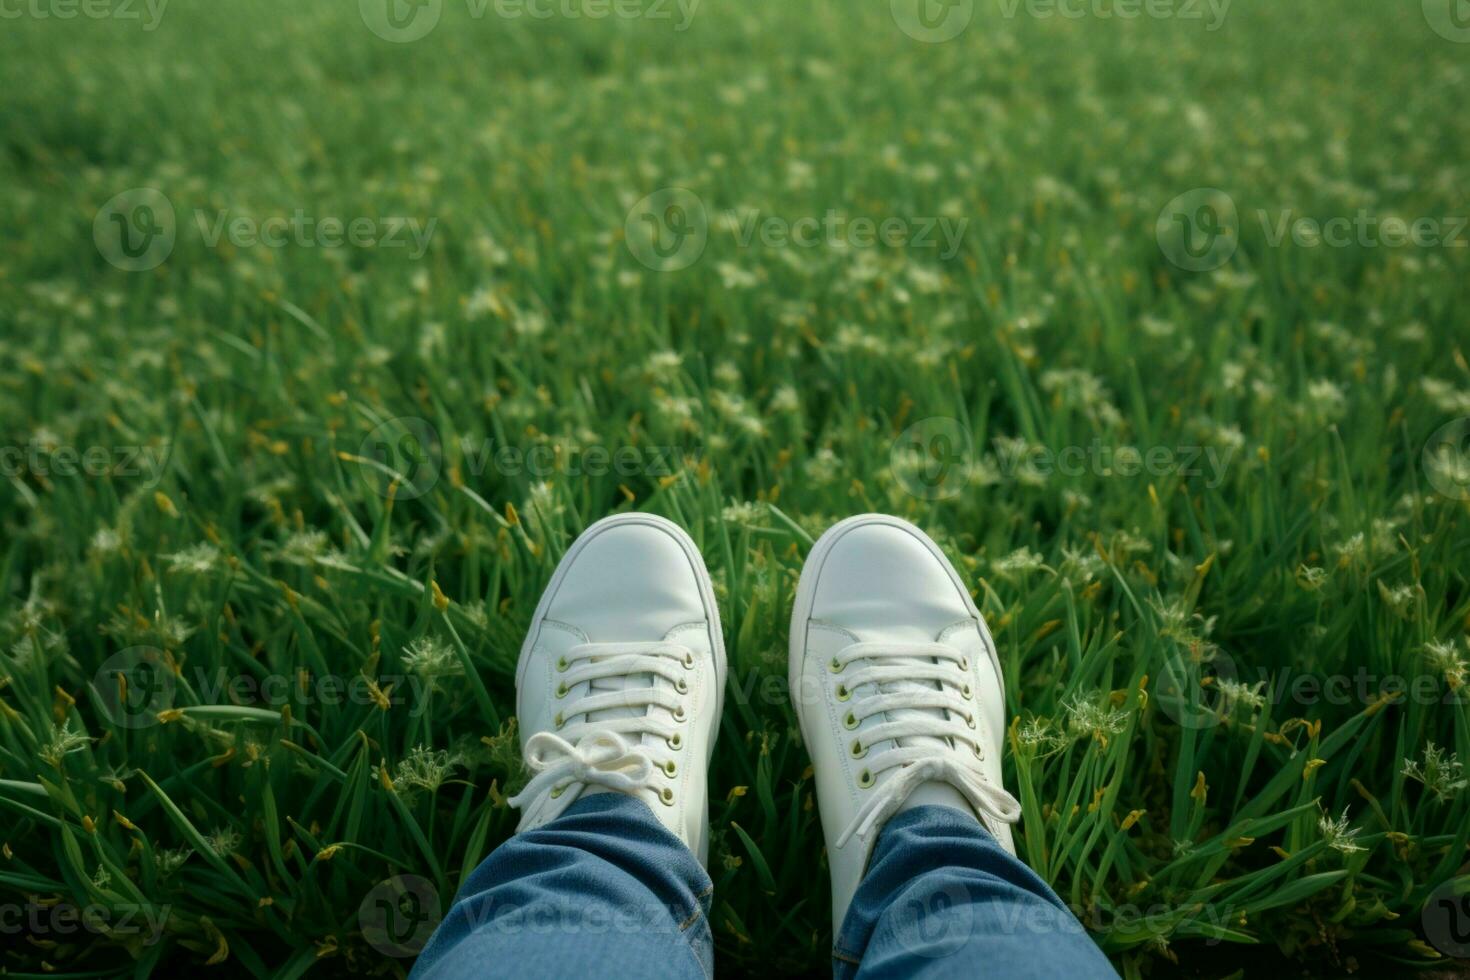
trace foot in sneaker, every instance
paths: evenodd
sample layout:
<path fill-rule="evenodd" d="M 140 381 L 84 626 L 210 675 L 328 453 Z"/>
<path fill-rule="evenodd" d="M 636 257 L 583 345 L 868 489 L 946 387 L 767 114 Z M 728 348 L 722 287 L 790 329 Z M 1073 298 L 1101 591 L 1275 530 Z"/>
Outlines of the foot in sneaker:
<path fill-rule="evenodd" d="M 524 758 L 534 777 L 510 803 L 522 811 L 518 832 L 536 828 L 560 815 L 581 796 L 597 792 L 622 792 L 644 800 L 663 824 L 706 861 L 708 842 L 707 770 L 722 707 L 726 665 L 719 619 L 708 573 L 692 541 L 676 524 L 652 515 L 626 514 L 604 519 L 586 530 L 565 555 L 540 601 L 521 652 L 517 672 L 517 706 Z"/>
<path fill-rule="evenodd" d="M 789 676 L 796 714 L 814 766 L 819 806 L 832 877 L 834 931 L 839 930 L 883 825 L 892 814 L 919 804 L 944 804 L 974 814 L 1007 851 L 1015 853 L 1009 825 L 1020 818 L 1019 803 L 1002 787 L 1001 740 L 1004 728 L 1004 694 L 999 664 L 987 627 L 950 562 L 923 532 L 898 518 L 865 514 L 836 524 L 817 541 L 802 572 L 791 621 Z"/>

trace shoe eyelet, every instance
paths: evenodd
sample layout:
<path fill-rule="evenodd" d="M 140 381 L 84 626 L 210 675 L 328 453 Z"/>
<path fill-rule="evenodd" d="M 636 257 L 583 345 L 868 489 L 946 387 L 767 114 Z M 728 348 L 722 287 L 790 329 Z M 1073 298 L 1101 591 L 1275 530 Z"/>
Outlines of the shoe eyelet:
<path fill-rule="evenodd" d="M 676 732 L 671 736 L 666 739 L 666 743 L 672 750 L 677 751 L 682 748 L 683 742 L 681 734 Z"/>
<path fill-rule="evenodd" d="M 567 783 L 553 788 L 549 794 L 551 799 L 557 799 L 564 793 L 567 788 Z"/>
<path fill-rule="evenodd" d="M 838 684 L 835 691 L 836 700 L 845 702 L 851 697 L 851 693 L 844 684 Z"/>
<path fill-rule="evenodd" d="M 688 693 L 689 688 L 687 683 L 681 678 L 675 681 L 674 687 L 677 693 L 682 695 Z"/>
<path fill-rule="evenodd" d="M 674 804 L 674 794 L 671 788 L 665 787 L 659 791 L 659 799 L 664 805 L 672 807 Z"/>
<path fill-rule="evenodd" d="M 985 757 L 983 749 L 977 742 L 971 746 L 977 758 L 983 761 Z"/>
<path fill-rule="evenodd" d="M 686 713 L 683 706 L 679 705 L 674 708 L 672 712 L 672 716 L 674 720 L 680 722 L 684 721 L 686 717 Z"/>
<path fill-rule="evenodd" d="M 564 672 L 569 669 L 570 664 L 566 657 L 562 656 L 557 661 L 555 667 L 558 672 Z"/>
<path fill-rule="evenodd" d="M 959 669 L 963 671 L 968 671 L 970 665 L 967 657 L 962 657 L 959 662 Z"/>
<path fill-rule="evenodd" d="M 870 788 L 874 783 L 874 778 L 869 769 L 864 769 L 859 773 L 858 780 L 858 785 L 862 788 Z"/>
<path fill-rule="evenodd" d="M 692 652 L 688 652 L 681 661 L 683 667 L 687 670 L 693 670 L 695 665 L 695 659 Z"/>
<path fill-rule="evenodd" d="M 843 723 L 848 730 L 856 729 L 859 723 L 854 713 L 850 712 L 845 717 Z"/>
<path fill-rule="evenodd" d="M 675 777 L 677 770 L 677 764 L 672 760 L 668 760 L 662 768 L 665 774 L 670 777 Z"/>
<path fill-rule="evenodd" d="M 850 746 L 850 754 L 853 759 L 860 759 L 866 757 L 868 749 L 863 746 L 860 739 L 854 739 Z"/>
<path fill-rule="evenodd" d="M 828 664 L 829 671 L 833 673 L 841 673 L 845 666 L 835 657 Z"/>
<path fill-rule="evenodd" d="M 553 720 L 555 728 L 559 729 L 564 725 L 565 721 L 564 715 L 559 711 L 555 716 Z"/>
<path fill-rule="evenodd" d="M 973 692 L 970 685 L 967 683 L 961 686 L 961 694 L 964 699 L 969 700 L 972 698 Z"/>
<path fill-rule="evenodd" d="M 559 699 L 563 698 L 570 692 L 565 683 L 559 683 L 554 693 L 556 698 Z"/>
<path fill-rule="evenodd" d="M 973 730 L 976 726 L 974 714 L 965 716 L 967 727 Z"/>

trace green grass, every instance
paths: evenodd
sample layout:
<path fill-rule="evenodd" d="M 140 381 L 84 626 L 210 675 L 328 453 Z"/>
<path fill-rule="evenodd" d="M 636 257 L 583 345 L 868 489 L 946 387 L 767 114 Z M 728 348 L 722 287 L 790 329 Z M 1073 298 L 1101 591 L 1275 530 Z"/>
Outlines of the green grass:
<path fill-rule="evenodd" d="M 805 551 L 830 522 L 871 509 L 914 519 L 952 555 L 991 624 L 1007 674 L 1007 781 L 1026 806 L 1017 845 L 1130 977 L 1184 965 L 1213 975 L 1286 956 L 1327 974 L 1435 963 L 1419 909 L 1466 861 L 1470 798 L 1449 762 L 1418 780 L 1405 761 L 1469 760 L 1470 514 L 1447 456 L 1426 467 L 1420 451 L 1438 428 L 1470 414 L 1466 249 L 1273 242 L 1278 216 L 1448 218 L 1468 213 L 1467 47 L 1436 35 L 1415 1 L 1235 2 L 1217 30 L 1179 19 L 1011 16 L 988 0 L 954 41 L 925 44 L 898 31 L 887 3 L 706 0 L 683 32 L 674 20 L 473 17 L 455 0 L 426 39 L 389 44 L 366 29 L 354 3 L 172 1 L 158 23 L 21 16 L 0 28 L 0 430 L 10 453 L 0 488 L 0 905 L 30 911 L 88 905 L 115 927 L 7 933 L 0 968 L 18 976 L 174 976 L 208 960 L 210 976 L 321 976 L 406 969 L 370 946 L 357 908 L 380 880 L 414 873 L 446 898 L 515 824 L 514 662 L 525 625 L 556 562 L 580 528 L 614 510 L 647 509 L 679 520 L 700 544 L 716 581 L 732 671 L 711 789 L 713 926 L 723 973 L 825 971 L 831 924 L 813 782 L 784 689 L 788 611 Z M 764 216 L 964 219 L 959 248 L 741 244 L 750 208 Z M 435 221 L 427 249 L 208 243 L 216 216 L 292 216 Z M 1154 224 L 1170 199 L 1201 186 L 1228 193 L 1239 213 L 1239 248 L 1220 269 L 1188 272 L 1165 257 Z M 707 209 L 708 247 L 688 268 L 658 272 L 623 241 L 634 202 L 671 185 L 689 189 Z M 178 216 L 173 253 L 148 272 L 115 268 L 93 235 L 104 202 L 136 186 L 162 191 Z M 1215 453 L 1135 474 L 1123 459 L 1049 472 L 1032 450 L 1092 447 Z M 56 473 L 54 447 L 97 448 L 125 472 Z M 545 473 L 494 461 L 504 447 L 549 447 Z M 939 458 L 915 460 L 902 433 L 917 429 Z M 132 682 L 133 714 L 116 709 L 118 666 Z M 595 473 L 599 451 L 624 452 L 622 471 Z M 158 942 L 122 922 L 162 921 Z"/>

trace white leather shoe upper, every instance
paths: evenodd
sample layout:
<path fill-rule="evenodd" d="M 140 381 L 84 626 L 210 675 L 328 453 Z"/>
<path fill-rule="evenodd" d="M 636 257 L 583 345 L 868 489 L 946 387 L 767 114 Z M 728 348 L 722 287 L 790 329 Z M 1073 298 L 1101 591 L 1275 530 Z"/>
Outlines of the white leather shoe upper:
<path fill-rule="evenodd" d="M 518 831 L 537 827 L 561 814 L 573 802 L 588 792 L 613 791 L 635 795 L 647 802 L 659 820 L 706 861 L 708 841 L 707 770 L 722 706 L 726 666 L 719 618 L 708 573 L 691 539 L 673 523 L 651 514 L 622 514 L 595 523 L 578 538 L 561 561 L 534 614 L 517 668 L 517 710 L 525 762 L 536 775 L 510 803 L 523 811 Z"/>
<path fill-rule="evenodd" d="M 838 523 L 817 541 L 804 567 L 794 605 L 790 639 L 790 681 L 794 707 L 813 762 L 820 811 L 832 877 L 834 932 L 839 929 L 884 822 L 898 810 L 924 801 L 971 809 L 1007 851 L 1014 853 L 1009 824 L 1019 819 L 1019 804 L 1002 787 L 1001 756 L 1005 719 L 1002 677 L 988 629 L 954 569 L 929 537 L 905 521 L 884 515 L 864 515 Z"/>

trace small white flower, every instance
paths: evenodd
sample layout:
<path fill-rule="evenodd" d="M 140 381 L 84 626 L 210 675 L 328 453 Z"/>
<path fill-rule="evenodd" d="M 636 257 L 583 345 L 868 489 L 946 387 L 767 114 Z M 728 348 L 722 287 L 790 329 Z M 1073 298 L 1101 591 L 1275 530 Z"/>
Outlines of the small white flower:
<path fill-rule="evenodd" d="M 1346 807 L 1341 817 L 1335 819 L 1326 811 L 1319 817 L 1318 826 L 1324 840 L 1329 848 L 1348 854 L 1365 850 L 1355 842 L 1362 828 L 1349 826 L 1348 813 Z"/>
<path fill-rule="evenodd" d="M 759 525 L 767 513 L 767 505 L 759 502 L 735 502 L 723 508 L 722 517 L 726 523 L 738 525 Z"/>
<path fill-rule="evenodd" d="M 164 556 L 170 567 L 185 574 L 200 575 L 208 574 L 218 567 L 221 555 L 219 549 L 209 542 L 200 542 L 186 549 Z"/>
<path fill-rule="evenodd" d="M 993 568 L 1000 576 L 1010 578 L 1040 569 L 1044 566 L 1044 557 L 1025 546 L 1004 557 L 991 563 Z"/>
<path fill-rule="evenodd" d="M 91 742 L 90 738 L 84 734 L 71 731 L 69 720 L 59 728 L 54 729 L 48 742 L 37 750 L 40 757 L 53 767 L 59 768 L 64 757 L 85 747 Z"/>
<path fill-rule="evenodd" d="M 1420 783 L 1442 803 L 1456 795 L 1468 785 L 1456 752 L 1447 756 L 1433 741 L 1427 743 L 1423 753 L 1423 761 L 1405 759 L 1401 774 Z"/>
<path fill-rule="evenodd" d="M 1451 690 L 1458 690 L 1470 677 L 1470 665 L 1461 657 L 1455 644 L 1451 641 L 1432 641 L 1427 643 L 1425 649 L 1428 661 L 1432 668 L 1443 675 Z"/>

